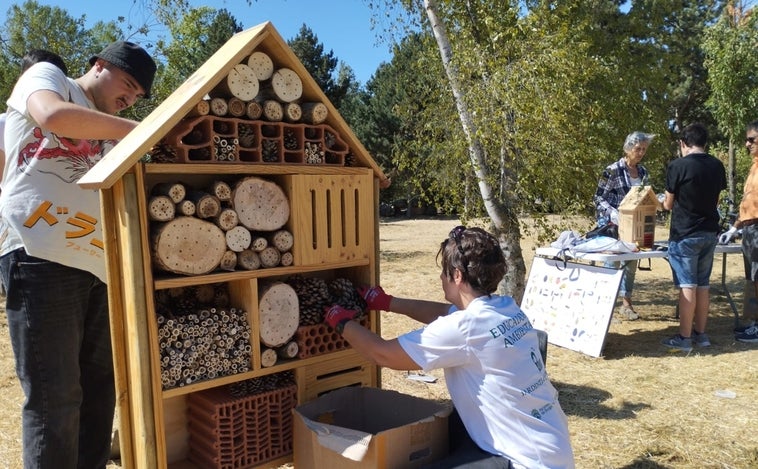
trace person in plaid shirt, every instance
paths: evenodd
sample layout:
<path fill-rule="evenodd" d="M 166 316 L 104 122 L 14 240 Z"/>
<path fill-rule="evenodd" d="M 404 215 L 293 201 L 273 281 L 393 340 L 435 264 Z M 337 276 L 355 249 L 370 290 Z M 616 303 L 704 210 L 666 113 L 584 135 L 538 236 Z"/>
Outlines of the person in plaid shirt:
<path fill-rule="evenodd" d="M 655 135 L 637 131 L 628 134 L 623 145 L 624 156 L 620 159 L 605 168 L 599 180 L 597 189 L 593 199 L 596 209 L 596 216 L 599 224 L 610 222 L 618 225 L 619 221 L 618 207 L 631 188 L 635 186 L 649 185 L 648 172 L 640 163 Z M 634 320 L 640 317 L 633 308 L 631 299 L 637 266 L 637 261 L 627 261 L 622 263 L 616 262 L 606 263 L 606 266 L 618 268 L 623 264 L 623 273 L 618 295 L 622 298 L 622 305 L 619 313 L 628 320 Z"/>

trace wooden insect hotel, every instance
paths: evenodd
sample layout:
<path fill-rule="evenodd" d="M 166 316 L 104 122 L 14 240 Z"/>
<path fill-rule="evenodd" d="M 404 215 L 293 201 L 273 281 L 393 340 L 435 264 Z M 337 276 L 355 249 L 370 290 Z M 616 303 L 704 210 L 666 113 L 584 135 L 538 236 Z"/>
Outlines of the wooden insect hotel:
<path fill-rule="evenodd" d="M 153 468 L 274 467 L 292 459 L 292 409 L 326 392 L 348 386 L 379 387 L 378 369 L 350 348 L 339 335 L 322 323 L 324 307 L 336 303 L 363 311 L 360 323 L 378 332 L 378 313 L 367 310 L 355 287 L 360 284 L 378 284 L 378 190 L 388 180 L 273 26 L 267 22 L 235 35 L 78 182 L 83 188 L 100 190 L 101 195 L 120 427 L 121 456 L 124 467 Z"/>
<path fill-rule="evenodd" d="M 619 238 L 624 241 L 635 243 L 641 248 L 651 249 L 654 243 L 656 220 L 656 213 L 660 204 L 651 186 L 634 186 L 619 205 Z"/>

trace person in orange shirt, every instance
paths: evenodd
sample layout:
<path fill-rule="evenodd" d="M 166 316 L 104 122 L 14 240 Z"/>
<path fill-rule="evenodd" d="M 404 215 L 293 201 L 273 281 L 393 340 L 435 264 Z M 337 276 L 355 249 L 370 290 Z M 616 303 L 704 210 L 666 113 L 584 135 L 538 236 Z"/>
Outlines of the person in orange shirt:
<path fill-rule="evenodd" d="M 744 185 L 743 197 L 740 204 L 739 217 L 728 231 L 722 234 L 719 239 L 720 244 L 728 244 L 737 231 L 742 229 L 742 248 L 746 281 L 751 282 L 758 294 L 758 119 L 747 125 L 745 145 L 753 161 Z M 739 341 L 749 343 L 758 343 L 758 327 L 755 316 L 748 324 L 735 328 L 735 338 Z"/>

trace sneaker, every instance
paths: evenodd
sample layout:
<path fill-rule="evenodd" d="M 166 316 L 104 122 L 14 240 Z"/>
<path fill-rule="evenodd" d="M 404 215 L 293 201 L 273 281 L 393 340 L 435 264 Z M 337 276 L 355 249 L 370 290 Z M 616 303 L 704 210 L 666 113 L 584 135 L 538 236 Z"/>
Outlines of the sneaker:
<path fill-rule="evenodd" d="M 622 306 L 619 311 L 620 315 L 625 319 L 631 321 L 636 320 L 640 317 L 639 316 L 631 307 L 623 306 Z"/>
<path fill-rule="evenodd" d="M 751 322 L 745 325 L 739 326 L 734 328 L 734 332 L 737 333 L 743 333 L 756 325 L 755 321 L 751 321 Z"/>
<path fill-rule="evenodd" d="M 695 346 L 702 347 L 710 347 L 711 343 L 707 334 L 705 333 L 698 333 L 693 331 L 692 341 Z"/>
<path fill-rule="evenodd" d="M 662 341 L 662 344 L 672 349 L 676 349 L 681 351 L 688 352 L 692 351 L 692 339 L 688 337 L 684 338 L 677 334 L 669 338 Z"/>
<path fill-rule="evenodd" d="M 758 325 L 754 325 L 743 332 L 735 335 L 736 340 L 741 342 L 748 343 L 758 343 Z"/>

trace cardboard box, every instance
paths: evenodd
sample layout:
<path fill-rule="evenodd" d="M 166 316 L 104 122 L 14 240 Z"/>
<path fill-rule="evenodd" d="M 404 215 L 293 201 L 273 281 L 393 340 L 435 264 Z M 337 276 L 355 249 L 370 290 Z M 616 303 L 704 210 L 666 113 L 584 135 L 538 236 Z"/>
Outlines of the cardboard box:
<path fill-rule="evenodd" d="M 448 453 L 448 417 L 452 409 L 447 405 L 393 391 L 367 387 L 348 387 L 333 391 L 293 409 L 294 419 L 294 464 L 297 469 L 322 468 L 386 468 L 391 469 L 416 468 L 440 459 Z"/>

